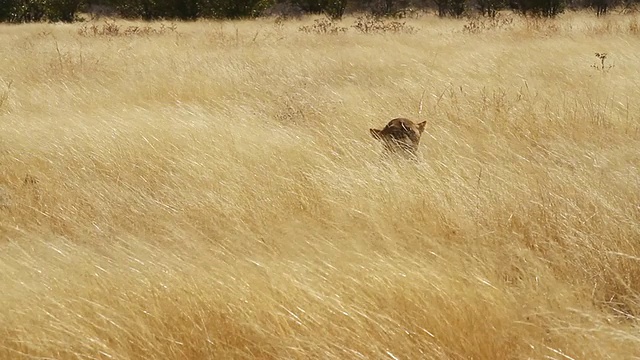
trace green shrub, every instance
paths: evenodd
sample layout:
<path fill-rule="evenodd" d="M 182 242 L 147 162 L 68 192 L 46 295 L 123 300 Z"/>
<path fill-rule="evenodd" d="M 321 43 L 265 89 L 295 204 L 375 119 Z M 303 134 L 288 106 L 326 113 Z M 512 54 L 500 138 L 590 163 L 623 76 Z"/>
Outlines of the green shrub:
<path fill-rule="evenodd" d="M 513 9 L 525 15 L 529 15 L 547 17 L 554 17 L 564 11 L 566 5 L 565 0 L 520 0 L 513 4 Z"/>
<path fill-rule="evenodd" d="M 68 22 L 73 22 L 76 18 L 76 14 L 81 4 L 82 0 L 2 0 L 0 3 L 0 21 L 21 23 L 28 22 L 50 21 L 55 22 L 59 21 Z"/>

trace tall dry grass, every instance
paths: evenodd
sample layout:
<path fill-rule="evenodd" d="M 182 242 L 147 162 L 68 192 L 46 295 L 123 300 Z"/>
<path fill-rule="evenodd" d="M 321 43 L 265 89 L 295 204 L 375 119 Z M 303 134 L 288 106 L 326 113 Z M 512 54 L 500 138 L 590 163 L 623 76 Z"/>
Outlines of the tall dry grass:
<path fill-rule="evenodd" d="M 313 19 L 280 23 L 273 20 L 178 23 L 174 29 L 117 21 L 118 35 L 101 22 L 91 25 L 40 25 L 0 26 L 0 289 L 0 358 L 7 359 L 254 359 L 310 358 L 325 359 L 628 359 L 640 357 L 640 170 L 640 87 L 640 46 L 636 15 L 596 18 L 589 14 L 568 14 L 556 20 L 490 23 L 479 20 L 442 20 L 429 15 L 407 21 L 417 32 L 362 34 L 352 29 L 337 35 L 300 32 L 300 26 L 313 24 Z M 369 135 L 368 128 L 381 126 L 396 115 L 428 121 L 419 164 L 380 161 L 380 146 Z M 594 52 L 608 53 L 603 70 Z"/>

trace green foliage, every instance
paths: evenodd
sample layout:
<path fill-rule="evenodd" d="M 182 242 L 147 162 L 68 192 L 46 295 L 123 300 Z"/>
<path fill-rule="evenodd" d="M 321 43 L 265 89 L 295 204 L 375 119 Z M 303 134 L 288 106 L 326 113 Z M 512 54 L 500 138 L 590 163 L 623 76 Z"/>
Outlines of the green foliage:
<path fill-rule="evenodd" d="M 514 9 L 519 12 L 525 15 L 541 16 L 546 17 L 553 17 L 563 12 L 566 5 L 565 0 L 521 0 L 514 4 Z"/>
<path fill-rule="evenodd" d="M 466 10 L 466 0 L 434 0 L 435 5 L 436 4 L 438 12 L 438 16 L 442 17 L 447 16 L 459 17 L 463 15 Z"/>
<path fill-rule="evenodd" d="M 303 12 L 308 13 L 316 14 L 318 13 L 322 13 L 324 9 L 326 4 L 326 0 L 292 0 L 288 1 L 283 2 L 289 2 L 293 5 L 299 7 Z"/>
<path fill-rule="evenodd" d="M 50 0 L 46 2 L 46 15 L 49 20 L 53 21 L 72 22 L 76 20 L 76 13 L 78 9 L 81 4 L 82 0 Z"/>
<path fill-rule="evenodd" d="M 47 2 L 44 0 L 6 0 L 5 6 L 7 10 L 7 16 L 5 21 L 22 23 L 20 22 L 33 22 L 45 20 L 46 10 L 45 6 Z"/>
<path fill-rule="evenodd" d="M 70 22 L 76 20 L 76 13 L 83 0 L 2 0 L 0 3 L 0 21 L 21 23 L 26 22 L 50 21 L 55 22 L 59 21 Z"/>
<path fill-rule="evenodd" d="M 375 15 L 383 15 L 385 16 L 390 14 L 395 11 L 399 1 L 393 0 L 370 0 L 366 1 L 370 7 L 370 11 Z"/>
<path fill-rule="evenodd" d="M 10 0 L 6 0 L 4 1 L 0 1 L 0 22 L 5 22 L 9 21 L 11 17 L 12 3 Z"/>
<path fill-rule="evenodd" d="M 341 19 L 343 17 L 347 4 L 347 0 L 327 0 L 325 5 L 324 10 L 328 17 L 335 20 Z"/>
<path fill-rule="evenodd" d="M 75 21 L 78 9 L 83 6 L 97 5 L 113 9 L 116 14 L 125 18 L 137 18 L 145 20 L 166 19 L 194 20 L 200 18 L 218 18 L 231 19 L 257 17 L 278 7 L 309 14 L 325 14 L 329 19 L 340 20 L 347 11 L 360 11 L 377 16 L 390 16 L 404 11 L 435 6 L 439 16 L 459 17 L 476 13 L 489 17 L 495 17 L 499 10 L 508 8 L 525 15 L 552 17 L 563 12 L 566 7 L 574 9 L 585 8 L 593 8 L 597 15 L 604 15 L 612 6 L 621 5 L 629 7 L 640 0 L 0 0 L 0 22 L 18 22 L 57 21 L 70 22 Z"/>
<path fill-rule="evenodd" d="M 230 19 L 238 18 L 255 17 L 260 15 L 265 9 L 274 4 L 274 1 L 270 0 L 213 0 L 211 1 L 218 4 L 215 5 L 216 11 L 216 17 L 225 18 L 232 18 Z"/>
<path fill-rule="evenodd" d="M 483 16 L 487 16 L 492 18 L 496 16 L 498 11 L 502 10 L 506 6 L 505 0 L 477 0 L 477 6 L 478 10 Z"/>
<path fill-rule="evenodd" d="M 316 14 L 323 13 L 327 15 L 330 19 L 337 20 L 341 19 L 346 9 L 347 4 L 347 0 L 291 0 L 287 1 L 278 1 L 281 3 L 288 3 L 295 7 L 299 8 L 306 13 Z"/>
<path fill-rule="evenodd" d="M 211 18 L 228 18 L 232 19 L 258 16 L 265 9 L 274 4 L 274 0 L 112 0 L 112 4 L 120 15 L 126 18 L 141 18 L 145 20 L 160 19 L 173 19 L 192 20 L 200 17 Z"/>

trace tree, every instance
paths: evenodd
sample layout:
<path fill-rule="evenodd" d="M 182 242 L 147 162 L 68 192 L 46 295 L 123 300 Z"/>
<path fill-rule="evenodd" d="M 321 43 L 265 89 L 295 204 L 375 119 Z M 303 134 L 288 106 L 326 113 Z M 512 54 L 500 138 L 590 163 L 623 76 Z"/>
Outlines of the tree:
<path fill-rule="evenodd" d="M 505 0 L 477 0 L 477 7 L 480 12 L 483 16 L 495 17 L 497 14 L 497 12 L 505 7 Z"/>
<path fill-rule="evenodd" d="M 49 0 L 46 5 L 46 16 L 48 20 L 53 21 L 71 22 L 75 21 L 77 12 L 82 2 L 81 0 Z"/>
<path fill-rule="evenodd" d="M 466 9 L 466 0 L 433 0 L 438 9 L 438 16 L 442 17 L 447 16 L 459 17 L 463 15 Z"/>
<path fill-rule="evenodd" d="M 511 3 L 513 9 L 519 12 L 524 15 L 529 14 L 535 16 L 554 17 L 559 14 L 563 12 L 565 7 L 565 0 L 519 0 Z"/>
<path fill-rule="evenodd" d="M 595 9 L 596 13 L 597 16 L 601 16 L 606 14 L 610 5 L 611 1 L 612 0 L 591 0 L 589 6 Z"/>
<path fill-rule="evenodd" d="M 347 4 L 347 0 L 326 0 L 324 7 L 324 11 L 328 17 L 334 20 L 338 20 L 342 18 L 345 12 Z"/>
<path fill-rule="evenodd" d="M 9 12 L 8 21 L 21 23 L 26 22 L 35 22 L 44 20 L 46 17 L 46 2 L 43 0 L 9 0 L 8 10 Z"/>

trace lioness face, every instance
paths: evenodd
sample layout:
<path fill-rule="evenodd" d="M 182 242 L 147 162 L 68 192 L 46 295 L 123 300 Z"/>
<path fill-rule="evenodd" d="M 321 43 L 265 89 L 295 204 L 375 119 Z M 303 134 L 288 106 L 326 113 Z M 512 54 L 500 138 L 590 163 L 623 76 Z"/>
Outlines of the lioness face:
<path fill-rule="evenodd" d="M 426 121 L 416 124 L 410 120 L 405 118 L 397 118 L 390 121 L 382 130 L 374 129 L 370 129 L 372 136 L 382 142 L 387 152 L 394 153 L 399 153 L 411 155 L 415 155 L 417 151 L 421 136 L 426 126 Z"/>

